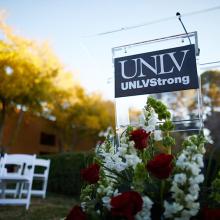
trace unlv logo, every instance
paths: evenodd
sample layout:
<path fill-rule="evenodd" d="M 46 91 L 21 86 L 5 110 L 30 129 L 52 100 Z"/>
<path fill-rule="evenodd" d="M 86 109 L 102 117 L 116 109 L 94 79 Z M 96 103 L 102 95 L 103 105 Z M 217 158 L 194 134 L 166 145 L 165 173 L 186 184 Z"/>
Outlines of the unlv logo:
<path fill-rule="evenodd" d="M 116 58 L 114 63 L 115 65 L 115 97 L 120 97 L 136 95 L 155 93 L 165 92 L 189 89 L 195 89 L 199 87 L 196 66 L 195 51 L 194 44 L 186 46 L 159 51 L 141 54 L 134 55 L 125 57 Z"/>

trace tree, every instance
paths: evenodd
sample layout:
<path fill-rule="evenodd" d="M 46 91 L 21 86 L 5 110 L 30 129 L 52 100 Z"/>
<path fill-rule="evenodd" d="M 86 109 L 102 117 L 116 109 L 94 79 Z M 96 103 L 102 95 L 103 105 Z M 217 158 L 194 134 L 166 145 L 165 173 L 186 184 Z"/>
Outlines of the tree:
<path fill-rule="evenodd" d="M 88 95 L 83 88 L 79 84 L 73 88 L 73 93 L 67 99 L 67 95 L 65 98 L 60 96 L 60 100 L 56 99 L 52 106 L 51 113 L 56 119 L 55 123 L 57 128 L 60 142 L 60 149 L 64 149 L 64 145 L 71 146 L 72 150 L 78 144 L 80 140 L 86 137 L 90 137 L 91 141 L 91 145 L 95 143 L 98 139 L 98 133 L 103 130 L 110 126 L 114 128 L 114 106 L 113 102 L 107 100 L 103 100 L 101 96 L 97 94 Z"/>
<path fill-rule="evenodd" d="M 220 71 L 214 70 L 210 71 L 207 71 L 202 74 L 201 77 L 202 91 L 204 103 L 205 106 L 211 107 L 211 111 L 212 113 L 215 109 L 216 108 L 220 106 Z"/>
<path fill-rule="evenodd" d="M 29 40 L 14 34 L 10 27 L 5 24 L 3 19 L 0 23 L 0 29 L 4 36 L 4 40 L 0 40 L 0 77 L 1 81 L 0 86 L 0 147 L 2 147 L 2 139 L 6 115 L 10 115 L 12 111 L 19 110 L 19 115 L 15 129 L 11 136 L 11 141 L 8 145 L 13 145 L 22 122 L 24 110 L 30 112 L 54 121 L 58 137 L 60 151 L 63 151 L 64 146 L 73 146 L 78 143 L 79 138 L 83 138 L 90 136 L 96 141 L 99 132 L 105 129 L 109 126 L 114 126 L 114 106 L 112 102 L 103 100 L 101 96 L 96 94 L 92 94 L 88 95 L 83 87 L 73 79 L 73 73 L 67 72 L 63 66 L 46 43 L 39 43 L 32 40 Z"/>
<path fill-rule="evenodd" d="M 0 41 L 0 76 L 1 80 L 0 87 L 0 146 L 2 146 L 2 139 L 6 116 L 13 109 L 20 109 L 20 115 L 15 132 L 15 134 L 22 120 L 23 110 L 35 112 L 42 112 L 44 107 L 44 103 L 52 99 L 54 92 L 58 90 L 56 83 L 57 76 L 64 70 L 62 66 L 46 44 L 40 44 L 15 35 L 11 29 L 1 20 L 0 28 L 5 39 Z"/>

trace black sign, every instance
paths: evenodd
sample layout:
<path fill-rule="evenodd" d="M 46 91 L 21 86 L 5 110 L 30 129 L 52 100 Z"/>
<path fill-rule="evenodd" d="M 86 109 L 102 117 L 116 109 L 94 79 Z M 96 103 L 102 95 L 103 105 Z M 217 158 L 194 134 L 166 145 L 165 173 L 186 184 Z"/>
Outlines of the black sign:
<path fill-rule="evenodd" d="M 115 97 L 121 97 L 138 95 L 156 93 L 166 92 L 199 88 L 198 78 L 197 73 L 195 53 L 195 48 L 193 44 L 185 46 L 146 53 L 123 57 L 115 58 L 114 62 L 115 72 Z"/>

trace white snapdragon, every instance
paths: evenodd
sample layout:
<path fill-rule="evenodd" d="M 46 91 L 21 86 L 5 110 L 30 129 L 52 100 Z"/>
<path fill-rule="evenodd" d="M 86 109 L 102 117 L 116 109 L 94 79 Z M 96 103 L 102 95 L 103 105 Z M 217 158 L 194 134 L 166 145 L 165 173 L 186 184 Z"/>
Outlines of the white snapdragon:
<path fill-rule="evenodd" d="M 146 112 L 146 111 L 144 112 L 147 123 L 147 126 L 144 126 L 144 128 L 146 131 L 146 132 L 150 133 L 148 132 L 153 132 L 155 130 L 157 122 L 158 122 L 158 117 L 154 110 L 152 108 L 151 112 Z"/>
<path fill-rule="evenodd" d="M 163 139 L 161 130 L 155 130 L 154 133 L 154 137 L 155 141 L 161 141 Z"/>
<path fill-rule="evenodd" d="M 106 197 L 102 197 L 103 206 L 107 208 L 109 211 L 111 208 L 111 204 L 110 206 L 111 198 L 108 196 L 104 196 Z"/>
<path fill-rule="evenodd" d="M 130 141 L 129 144 L 128 152 L 133 155 L 137 155 L 137 149 L 133 146 L 135 146 L 135 142 L 134 141 Z"/>
<path fill-rule="evenodd" d="M 195 154 L 192 158 L 192 160 L 196 162 L 197 164 L 198 162 L 199 167 L 203 168 L 204 166 L 203 158 L 202 154 Z"/>
<path fill-rule="evenodd" d="M 82 209 L 85 213 L 86 209 L 86 202 L 81 202 L 80 206 L 81 206 Z"/>
<path fill-rule="evenodd" d="M 119 172 L 120 172 L 126 169 L 127 165 L 126 163 L 122 161 L 122 159 L 119 154 L 118 152 L 113 155 L 109 153 L 105 153 L 104 156 L 104 166 L 105 166 L 109 169 L 115 170 Z"/>
<path fill-rule="evenodd" d="M 186 169 L 190 171 L 191 171 L 191 173 L 195 176 L 199 175 L 199 174 L 201 170 L 200 168 L 196 163 L 192 162 L 191 163 L 187 165 Z"/>
<path fill-rule="evenodd" d="M 129 167 L 131 166 L 132 168 L 133 166 L 134 170 L 137 164 L 142 162 L 142 161 L 138 156 L 134 155 L 125 155 L 126 162 Z"/>
<path fill-rule="evenodd" d="M 204 135 L 205 137 L 207 142 L 211 144 L 215 143 L 214 142 L 211 135 L 209 134 L 211 133 L 209 129 L 205 128 L 203 129 Z"/>
<path fill-rule="evenodd" d="M 123 156 L 124 155 L 126 154 L 129 146 L 127 146 L 129 145 L 125 143 L 121 143 L 119 148 L 118 149 L 119 154 Z"/>
<path fill-rule="evenodd" d="M 176 161 L 176 165 L 181 172 L 174 175 L 173 181 L 171 187 L 172 197 L 174 201 L 170 203 L 166 201 L 164 203 L 165 211 L 164 216 L 167 218 L 172 218 L 176 220 L 189 220 L 193 216 L 197 214 L 199 210 L 199 203 L 195 201 L 198 199 L 200 189 L 198 184 L 204 181 L 204 177 L 201 173 L 201 169 L 204 165 L 203 161 L 203 157 L 204 147 L 202 146 L 197 146 L 193 143 L 186 147 L 179 156 Z M 175 207 L 174 203 L 175 204 L 179 204 L 181 208 Z"/>
<path fill-rule="evenodd" d="M 166 201 L 164 203 L 165 210 L 164 215 L 166 218 L 170 218 L 175 214 L 182 210 L 183 208 L 183 206 L 178 203 L 174 202 L 175 203 L 171 203 L 171 204 Z"/>
<path fill-rule="evenodd" d="M 202 183 L 204 180 L 204 175 L 202 174 L 199 175 L 194 177 L 189 178 L 189 181 L 191 185 Z"/>
<path fill-rule="evenodd" d="M 151 210 L 153 203 L 151 199 L 148 196 L 144 196 L 143 198 L 142 196 L 143 202 L 142 210 L 136 214 L 135 219 L 138 220 L 151 220 Z"/>
<path fill-rule="evenodd" d="M 177 183 L 181 185 L 185 184 L 187 179 L 186 174 L 182 173 L 183 174 L 176 174 L 174 177 L 174 181 Z"/>

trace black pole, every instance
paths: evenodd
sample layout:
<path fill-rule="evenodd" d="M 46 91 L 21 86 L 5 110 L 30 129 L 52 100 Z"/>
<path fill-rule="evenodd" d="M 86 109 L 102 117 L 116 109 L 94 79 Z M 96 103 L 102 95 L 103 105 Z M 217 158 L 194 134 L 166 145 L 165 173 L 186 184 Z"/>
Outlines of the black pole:
<path fill-rule="evenodd" d="M 180 22 L 187 36 L 190 43 L 191 44 L 192 44 L 190 38 L 186 29 L 181 19 L 181 15 L 178 11 L 176 14 L 176 15 L 178 18 L 178 19 Z"/>

